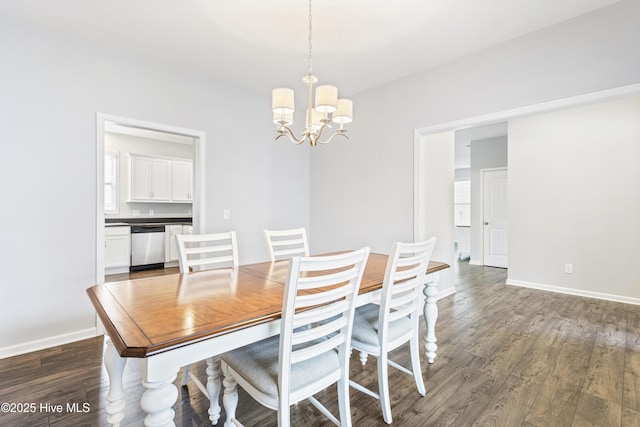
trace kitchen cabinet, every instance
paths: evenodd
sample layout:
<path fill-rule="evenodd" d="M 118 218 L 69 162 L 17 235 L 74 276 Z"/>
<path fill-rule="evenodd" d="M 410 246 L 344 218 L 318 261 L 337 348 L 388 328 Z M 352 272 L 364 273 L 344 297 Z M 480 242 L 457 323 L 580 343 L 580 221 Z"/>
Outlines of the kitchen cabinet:
<path fill-rule="evenodd" d="M 130 264 L 131 239 L 130 226 L 111 226 L 105 228 L 105 273 L 110 274 L 128 272 Z"/>
<path fill-rule="evenodd" d="M 167 202 L 171 200 L 171 188 L 172 162 L 171 160 L 131 155 L 130 160 L 130 194 L 129 201 L 154 202 Z"/>
<path fill-rule="evenodd" d="M 172 263 L 172 265 L 178 265 L 177 263 L 179 258 L 177 244 L 175 236 L 181 234 L 193 234 L 193 227 L 190 225 L 175 224 L 165 225 L 165 263 Z"/>
<path fill-rule="evenodd" d="M 181 202 L 192 203 L 193 199 L 193 163 L 190 161 L 182 161 L 174 160 L 172 163 L 172 184 L 171 188 L 172 190 L 171 197 L 173 202 Z"/>

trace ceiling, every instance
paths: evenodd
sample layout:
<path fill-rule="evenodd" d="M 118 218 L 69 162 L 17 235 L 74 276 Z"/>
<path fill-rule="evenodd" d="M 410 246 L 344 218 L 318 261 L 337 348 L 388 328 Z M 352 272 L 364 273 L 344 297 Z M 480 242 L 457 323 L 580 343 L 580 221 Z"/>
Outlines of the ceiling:
<path fill-rule="evenodd" d="M 307 47 L 308 3 L 304 0 L 58 0 L 0 0 L 0 17 L 17 23 L 45 28 L 89 43 L 93 49 L 103 49 L 136 56 L 169 67 L 197 74 L 259 93 L 268 93 L 273 87 L 286 86 L 301 90 L 303 86 L 301 79 L 307 70 Z M 338 85 L 344 97 L 435 65 L 443 63 L 614 3 L 620 0 L 397 0 L 393 1 L 347 0 L 316 0 L 313 4 L 313 70 L 320 82 Z"/>

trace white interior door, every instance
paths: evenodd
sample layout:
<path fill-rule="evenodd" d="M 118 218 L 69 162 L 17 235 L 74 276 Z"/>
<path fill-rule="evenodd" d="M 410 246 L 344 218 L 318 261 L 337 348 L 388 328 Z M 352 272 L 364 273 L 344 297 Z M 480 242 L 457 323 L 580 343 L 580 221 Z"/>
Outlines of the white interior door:
<path fill-rule="evenodd" d="M 502 169 L 482 170 L 483 212 L 483 265 L 490 266 L 507 268 L 508 264 L 508 246 L 507 185 L 507 168 Z"/>

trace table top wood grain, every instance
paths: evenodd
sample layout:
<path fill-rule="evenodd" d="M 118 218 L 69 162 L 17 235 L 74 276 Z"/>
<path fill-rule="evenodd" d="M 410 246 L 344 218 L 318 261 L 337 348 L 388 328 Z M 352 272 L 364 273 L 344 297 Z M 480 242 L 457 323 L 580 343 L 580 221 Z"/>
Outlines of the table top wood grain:
<path fill-rule="evenodd" d="M 281 315 L 283 293 L 288 269 L 288 260 L 245 265 L 234 269 L 218 269 L 186 274 L 168 275 L 96 285 L 87 289 L 87 294 L 120 356 L 141 358 L 259 324 L 279 319 Z M 367 262 L 360 289 L 361 294 L 381 289 L 388 255 L 371 253 Z M 450 267 L 445 263 L 433 261 L 429 265 L 428 274 Z"/>

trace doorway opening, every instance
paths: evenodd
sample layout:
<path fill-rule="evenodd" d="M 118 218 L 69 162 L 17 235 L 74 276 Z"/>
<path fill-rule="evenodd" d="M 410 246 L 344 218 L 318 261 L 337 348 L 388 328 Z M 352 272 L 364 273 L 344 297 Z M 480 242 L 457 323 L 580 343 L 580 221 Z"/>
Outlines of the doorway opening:
<path fill-rule="evenodd" d="M 105 193 L 109 193 L 108 187 L 105 183 L 105 138 L 107 134 L 118 133 L 154 140 L 174 142 L 184 145 L 185 149 L 192 153 L 193 165 L 192 177 L 193 181 L 193 190 L 191 211 L 193 232 L 197 233 L 205 230 L 205 152 L 206 140 L 205 133 L 200 131 L 123 117 L 97 113 L 96 118 L 96 166 L 97 173 L 96 182 L 97 186 L 96 215 L 96 283 L 105 283 L 105 206 L 112 209 L 119 204 L 116 197 L 105 203 Z M 133 211 L 129 212 L 134 216 L 140 214 Z M 153 207 L 148 213 L 155 215 Z M 123 210 L 129 209 L 125 205 L 121 205 Z M 118 162 L 123 160 L 116 157 Z M 119 197 L 126 197 L 123 193 Z"/>
<path fill-rule="evenodd" d="M 483 265 L 483 224 L 482 171 L 488 168 L 507 167 L 507 155 L 508 125 L 505 120 L 497 123 L 480 125 L 454 131 L 455 139 L 455 171 L 454 192 L 456 255 L 459 259 L 468 259 L 470 264 L 477 265 Z"/>
<path fill-rule="evenodd" d="M 504 122 L 514 118 L 599 102 L 640 91 L 640 85 L 633 84 L 620 87 L 551 101 L 450 122 L 414 129 L 414 240 L 418 241 L 425 238 L 430 230 L 439 230 L 438 243 L 435 248 L 445 251 L 438 254 L 438 258 L 452 264 L 454 257 L 454 231 L 455 216 L 452 207 L 450 211 L 445 207 L 454 205 L 453 191 L 454 187 L 454 175 L 442 170 L 442 164 L 453 169 L 455 155 L 453 147 L 456 132 L 480 126 Z M 454 293 L 453 278 L 443 275 L 439 284 L 448 292 Z M 437 146 L 437 140 L 449 140 L 452 147 L 450 151 L 440 145 L 437 151 L 431 148 Z M 436 212 L 444 212 L 443 216 L 436 216 Z"/>

